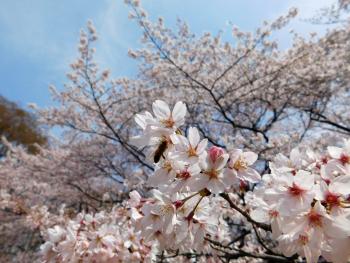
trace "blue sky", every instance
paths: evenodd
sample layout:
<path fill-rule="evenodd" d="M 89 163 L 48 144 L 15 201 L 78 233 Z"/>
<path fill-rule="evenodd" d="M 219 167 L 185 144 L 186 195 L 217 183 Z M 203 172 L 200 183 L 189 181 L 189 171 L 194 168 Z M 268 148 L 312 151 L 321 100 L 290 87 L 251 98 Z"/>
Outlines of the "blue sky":
<path fill-rule="evenodd" d="M 49 0 L 1 0 L 0 17 L 0 94 L 18 103 L 24 107 L 29 103 L 33 102 L 43 107 L 52 105 L 48 85 L 53 84 L 60 90 L 66 81 L 65 75 L 69 70 L 69 65 L 74 59 L 77 54 L 77 44 L 80 29 L 84 26 L 89 18 L 93 21 L 100 37 L 97 47 L 97 59 L 101 66 L 111 69 L 113 76 L 133 76 L 137 69 L 137 63 L 128 57 L 127 53 L 129 48 L 137 48 L 141 46 L 139 40 L 141 32 L 135 22 L 128 19 L 129 8 L 120 0 L 61 0 L 57 1 Z M 282 49 L 288 47 L 290 40 L 288 33 L 291 28 L 302 34 L 307 34 L 314 31 L 323 34 L 324 26 L 310 24 L 302 21 L 302 18 L 308 18 L 315 14 L 318 9 L 331 4 L 333 0 L 160 0 L 143 0 L 142 5 L 152 19 L 162 16 L 167 26 L 174 27 L 177 16 L 188 22 L 192 31 L 197 34 L 209 31 L 215 33 L 222 29 L 228 35 L 231 30 L 230 22 L 245 30 L 253 30 L 261 24 L 263 20 L 271 20 L 286 12 L 290 7 L 295 6 L 300 10 L 300 14 L 296 20 L 285 29 L 273 36 L 280 40 Z"/>

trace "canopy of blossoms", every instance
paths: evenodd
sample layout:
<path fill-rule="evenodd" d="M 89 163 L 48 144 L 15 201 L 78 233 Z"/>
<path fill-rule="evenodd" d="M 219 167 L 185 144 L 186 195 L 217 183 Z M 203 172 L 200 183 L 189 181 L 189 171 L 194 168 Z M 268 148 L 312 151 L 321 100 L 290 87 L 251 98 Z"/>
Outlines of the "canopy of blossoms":
<path fill-rule="evenodd" d="M 43 147 L 38 146 L 38 155 L 31 155 L 20 146 L 13 145 L 2 139 L 8 150 L 7 156 L 0 161 L 0 245 L 0 261 L 9 262 L 203 262 L 324 262 L 347 263 L 350 259 L 350 115 L 349 75 L 350 28 L 348 20 L 343 21 L 343 14 L 349 10 L 349 1 L 342 1 L 326 10 L 329 22 L 340 24 L 323 35 L 304 38 L 294 33 L 293 46 L 282 52 L 270 35 L 286 25 L 298 14 L 295 8 L 272 22 L 267 22 L 253 33 L 233 28 L 234 43 L 225 42 L 220 34 L 216 36 L 206 33 L 198 37 L 191 33 L 186 23 L 178 21 L 178 32 L 165 27 L 163 19 L 151 23 L 138 1 L 125 1 L 131 8 L 130 18 L 136 21 L 143 31 L 143 49 L 129 51 L 129 56 L 139 61 L 139 75 L 135 78 L 112 79 L 108 70 L 100 70 L 94 58 L 95 50 L 93 46 L 98 37 L 93 24 L 89 22 L 86 31 L 81 32 L 78 57 L 71 65 L 72 71 L 67 74 L 69 81 L 62 90 L 50 87 L 58 105 L 42 110 L 32 105 L 42 125 L 63 130 L 60 138 L 50 137 L 50 145 Z"/>

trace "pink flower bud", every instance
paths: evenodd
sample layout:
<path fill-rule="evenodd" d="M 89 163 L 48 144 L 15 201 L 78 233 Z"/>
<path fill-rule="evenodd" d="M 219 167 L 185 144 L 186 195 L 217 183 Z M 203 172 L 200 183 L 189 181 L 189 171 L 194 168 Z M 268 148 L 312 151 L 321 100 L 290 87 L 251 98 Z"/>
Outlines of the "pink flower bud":
<path fill-rule="evenodd" d="M 215 163 L 218 158 L 222 155 L 224 154 L 224 150 L 222 148 L 214 146 L 212 146 L 208 151 L 209 156 L 212 162 Z"/>

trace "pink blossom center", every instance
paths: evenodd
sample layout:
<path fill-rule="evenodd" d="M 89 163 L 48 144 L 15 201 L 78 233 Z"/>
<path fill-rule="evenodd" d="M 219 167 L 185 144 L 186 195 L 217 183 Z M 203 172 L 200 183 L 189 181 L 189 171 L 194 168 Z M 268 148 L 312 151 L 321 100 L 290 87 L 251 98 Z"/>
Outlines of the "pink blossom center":
<path fill-rule="evenodd" d="M 288 192 L 293 196 L 299 196 L 301 195 L 306 191 L 294 183 L 293 184 L 292 186 L 288 188 Z"/>
<path fill-rule="evenodd" d="M 326 203 L 332 207 L 332 206 L 336 206 L 340 205 L 339 198 L 339 196 L 333 193 L 329 192 L 326 195 L 325 199 Z"/>
<path fill-rule="evenodd" d="M 208 176 L 209 176 L 210 180 L 215 179 L 219 178 L 218 177 L 218 172 L 214 170 L 210 170 L 204 173 Z"/>
<path fill-rule="evenodd" d="M 328 158 L 327 156 L 323 156 L 322 158 L 321 156 L 320 162 L 319 160 L 316 164 L 316 168 L 321 169 L 321 166 L 327 164 L 328 162 Z"/>
<path fill-rule="evenodd" d="M 244 191 L 248 189 L 249 185 L 248 183 L 242 180 L 240 180 L 240 186 L 239 187 L 241 191 Z"/>
<path fill-rule="evenodd" d="M 308 220 L 310 225 L 314 226 L 318 226 L 321 227 L 322 225 L 322 215 L 318 214 L 316 211 L 312 210 L 311 210 L 308 215 Z"/>
<path fill-rule="evenodd" d="M 309 240 L 308 236 L 304 235 L 299 235 L 298 241 L 303 245 L 306 245 L 309 241 Z"/>
<path fill-rule="evenodd" d="M 328 157 L 326 156 L 322 157 L 321 160 L 322 164 L 327 164 L 328 160 Z"/>
<path fill-rule="evenodd" d="M 178 200 L 173 203 L 176 209 L 180 208 L 184 203 L 184 201 L 180 200 Z"/>
<path fill-rule="evenodd" d="M 350 156 L 346 154 L 341 154 L 340 158 L 339 159 L 340 161 L 343 165 L 348 164 L 350 163 Z"/>
<path fill-rule="evenodd" d="M 165 126 L 167 128 L 172 128 L 174 126 L 175 122 L 172 117 L 169 117 L 169 118 L 162 121 L 162 122 Z"/>
<path fill-rule="evenodd" d="M 279 214 L 279 212 L 275 210 L 270 210 L 268 213 L 271 218 L 276 218 Z"/>
<path fill-rule="evenodd" d="M 177 173 L 177 178 L 183 179 L 185 180 L 191 177 L 191 174 L 186 170 L 183 171 L 178 174 Z"/>
<path fill-rule="evenodd" d="M 331 180 L 329 179 L 324 179 L 324 181 L 328 186 L 331 182 Z"/>
<path fill-rule="evenodd" d="M 188 148 L 188 153 L 189 157 L 197 156 L 196 148 L 193 148 L 191 145 L 189 149 Z"/>

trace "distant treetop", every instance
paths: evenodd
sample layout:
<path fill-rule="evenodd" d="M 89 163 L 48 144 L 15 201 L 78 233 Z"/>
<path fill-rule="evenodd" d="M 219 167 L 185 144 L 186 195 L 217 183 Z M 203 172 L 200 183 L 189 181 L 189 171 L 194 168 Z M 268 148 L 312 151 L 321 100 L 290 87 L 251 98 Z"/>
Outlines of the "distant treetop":
<path fill-rule="evenodd" d="M 47 139 L 41 132 L 38 126 L 35 116 L 31 113 L 21 108 L 15 103 L 8 100 L 0 95 L 0 137 L 4 136 L 8 141 L 14 143 L 18 145 L 22 145 L 27 148 L 30 153 L 36 153 L 37 149 L 34 144 L 43 145 L 47 143 Z M 4 155 L 6 151 L 6 147 L 0 142 L 0 156 Z"/>

